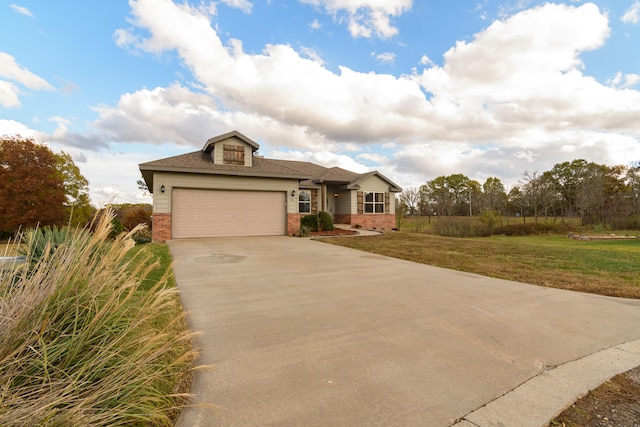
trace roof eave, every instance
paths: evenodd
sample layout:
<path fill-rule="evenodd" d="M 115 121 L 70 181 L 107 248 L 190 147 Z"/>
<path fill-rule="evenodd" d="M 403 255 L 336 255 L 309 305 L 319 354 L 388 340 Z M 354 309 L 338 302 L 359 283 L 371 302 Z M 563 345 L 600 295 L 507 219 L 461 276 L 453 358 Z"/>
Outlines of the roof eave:
<path fill-rule="evenodd" d="M 146 172 L 190 173 L 193 174 L 219 175 L 232 176 L 255 177 L 261 177 L 283 179 L 294 179 L 299 181 L 311 179 L 310 177 L 305 175 L 293 175 L 277 173 L 250 171 L 218 170 L 195 168 L 187 168 L 164 166 L 155 167 L 151 166 L 139 165 L 140 169 L 144 176 Z"/>
<path fill-rule="evenodd" d="M 244 135 L 238 131 L 236 130 L 214 137 L 208 139 L 203 148 L 202 151 L 206 153 L 210 153 L 213 149 L 213 147 L 216 143 L 229 138 L 234 137 L 238 138 L 252 147 L 252 152 L 256 152 L 259 148 L 259 144 Z"/>
<path fill-rule="evenodd" d="M 331 180 L 319 179 L 315 179 L 317 180 L 312 180 L 313 183 L 318 184 L 336 184 L 349 185 L 350 183 L 350 181 L 338 180 Z"/>

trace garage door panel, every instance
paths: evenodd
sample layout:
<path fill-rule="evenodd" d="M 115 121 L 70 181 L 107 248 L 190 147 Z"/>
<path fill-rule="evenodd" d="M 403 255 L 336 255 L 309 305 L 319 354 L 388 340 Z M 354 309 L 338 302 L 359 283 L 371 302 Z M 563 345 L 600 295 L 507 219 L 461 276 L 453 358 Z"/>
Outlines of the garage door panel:
<path fill-rule="evenodd" d="M 173 189 L 172 225 L 172 238 L 214 237 L 227 236 L 284 235 L 286 225 L 285 192 L 229 191 L 217 190 Z"/>

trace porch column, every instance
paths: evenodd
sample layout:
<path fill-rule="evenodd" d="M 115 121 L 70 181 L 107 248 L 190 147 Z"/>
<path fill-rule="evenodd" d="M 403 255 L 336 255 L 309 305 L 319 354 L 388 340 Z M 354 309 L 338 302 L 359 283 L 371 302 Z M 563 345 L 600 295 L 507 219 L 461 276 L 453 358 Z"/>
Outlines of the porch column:
<path fill-rule="evenodd" d="M 326 203 L 326 199 L 327 189 L 326 184 L 321 184 L 321 209 L 320 207 L 319 211 L 326 211 L 327 209 Z"/>

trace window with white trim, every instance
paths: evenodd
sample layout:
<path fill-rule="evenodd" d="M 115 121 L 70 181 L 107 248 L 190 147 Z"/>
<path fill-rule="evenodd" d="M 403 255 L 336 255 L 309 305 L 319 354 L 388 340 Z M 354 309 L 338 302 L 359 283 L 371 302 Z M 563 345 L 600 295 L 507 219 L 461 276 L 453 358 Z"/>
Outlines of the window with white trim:
<path fill-rule="evenodd" d="M 299 193 L 299 213 L 310 213 L 311 211 L 311 192 L 308 190 L 300 190 Z"/>
<path fill-rule="evenodd" d="M 385 202 L 384 193 L 364 192 L 364 213 L 384 213 L 384 208 Z"/>

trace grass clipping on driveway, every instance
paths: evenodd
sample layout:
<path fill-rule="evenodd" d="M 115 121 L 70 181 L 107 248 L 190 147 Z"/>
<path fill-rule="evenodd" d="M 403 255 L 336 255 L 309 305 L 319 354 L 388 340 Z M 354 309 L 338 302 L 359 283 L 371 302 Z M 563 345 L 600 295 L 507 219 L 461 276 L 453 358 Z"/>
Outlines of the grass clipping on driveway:
<path fill-rule="evenodd" d="M 484 238 L 454 238 L 414 233 L 392 232 L 378 236 L 322 239 L 324 242 L 421 263 L 504 279 L 545 286 L 610 296 L 640 299 L 640 240 L 616 240 L 582 241 L 570 239 L 564 236 L 538 236 L 516 237 L 495 236 Z"/>
<path fill-rule="evenodd" d="M 131 233 L 108 241 L 111 218 L 105 214 L 92 233 L 82 229 L 71 230 L 67 240 L 52 253 L 33 263 L 28 262 L 10 270 L 0 270 L 0 426 L 32 425 L 172 425 L 176 412 L 185 401 L 185 395 L 177 392 L 176 379 L 191 369 L 194 356 L 189 343 L 192 335 L 183 327 L 184 319 L 175 287 L 168 285 L 169 276 L 165 275 L 159 280 L 147 278 L 159 266 L 143 251 L 131 256 Z"/>

